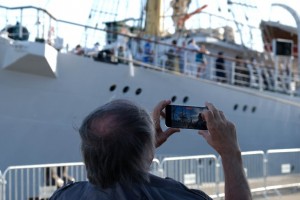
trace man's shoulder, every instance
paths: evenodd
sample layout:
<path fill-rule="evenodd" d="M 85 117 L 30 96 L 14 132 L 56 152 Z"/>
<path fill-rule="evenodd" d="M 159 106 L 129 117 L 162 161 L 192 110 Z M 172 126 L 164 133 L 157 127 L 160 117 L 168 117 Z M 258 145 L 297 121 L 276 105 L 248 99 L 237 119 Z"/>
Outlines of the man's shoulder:
<path fill-rule="evenodd" d="M 150 175 L 150 187 L 152 191 L 160 193 L 160 195 L 164 196 L 168 199 L 172 198 L 173 199 L 195 199 L 210 200 L 211 198 L 206 194 L 200 190 L 195 190 L 187 188 L 185 185 L 171 178 L 162 178 L 152 175 Z"/>
<path fill-rule="evenodd" d="M 72 195 L 76 196 L 81 193 L 87 187 L 88 183 L 87 181 L 83 181 L 79 182 L 71 182 L 67 184 L 60 188 L 55 192 L 54 193 L 50 199 L 50 200 L 63 199 L 64 199 L 63 196 L 69 196 L 70 198 L 69 194 Z"/>
<path fill-rule="evenodd" d="M 137 184 L 129 190 L 127 185 L 126 187 L 118 184 L 111 188 L 105 189 L 97 188 L 88 182 L 77 182 L 71 183 L 61 188 L 54 193 L 50 200 L 58 200 L 81 199 L 97 199 L 104 197 L 110 199 L 134 199 L 130 197 L 138 197 L 136 199 L 144 199 L 145 196 L 149 199 L 154 199 L 158 200 L 163 199 L 170 199 L 175 200 L 179 199 L 192 200 L 196 199 L 201 200 L 211 200 L 211 198 L 203 192 L 199 190 L 192 190 L 188 188 L 183 184 L 170 178 L 161 178 L 153 175 L 149 175 L 150 182 L 143 184 Z"/>

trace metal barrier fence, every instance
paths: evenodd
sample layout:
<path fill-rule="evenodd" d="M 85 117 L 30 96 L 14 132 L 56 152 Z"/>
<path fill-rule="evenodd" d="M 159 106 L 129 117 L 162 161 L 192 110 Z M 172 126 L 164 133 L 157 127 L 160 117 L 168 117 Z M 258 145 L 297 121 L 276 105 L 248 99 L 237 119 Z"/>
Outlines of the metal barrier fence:
<path fill-rule="evenodd" d="M 217 195 L 218 191 L 218 172 L 217 157 L 214 155 L 200 155 L 198 156 L 174 157 L 164 158 L 161 164 L 161 169 L 163 173 L 163 177 L 169 177 L 181 182 L 190 188 L 197 189 L 202 189 L 206 191 L 210 195 Z"/>
<path fill-rule="evenodd" d="M 242 152 L 242 157 L 244 170 L 250 187 L 252 192 L 257 192 L 264 191 L 265 189 L 265 183 L 266 179 L 265 172 L 265 153 L 262 151 L 251 151 L 247 152 Z M 218 160 L 220 164 L 220 170 L 219 174 L 220 184 L 219 183 L 220 188 L 219 188 L 221 193 L 224 193 L 224 174 L 222 168 L 222 164 L 221 157 L 219 157 Z"/>
<path fill-rule="evenodd" d="M 242 152 L 243 165 L 252 193 L 263 192 L 267 197 L 267 192 L 274 189 L 279 194 L 278 190 L 290 187 L 300 187 L 300 149 L 280 149 L 278 150 L 268 150 L 266 154 L 262 151 L 258 151 Z M 212 197 L 215 198 L 224 196 L 224 174 L 222 168 L 222 162 L 220 157 L 217 158 L 213 155 L 206 155 L 204 156 L 169 157 L 163 159 L 161 162 L 161 169 L 162 177 L 170 177 L 185 184 L 187 187 L 195 189 L 200 189 L 204 191 Z"/>
<path fill-rule="evenodd" d="M 17 199 L 20 200 L 27 199 L 31 200 L 38 199 L 48 199 L 54 192 L 56 190 L 64 184 L 71 181 L 87 181 L 87 176 L 85 168 L 84 163 L 80 162 L 70 163 L 49 164 L 37 165 L 17 166 L 13 166 L 9 167 L 5 170 L 3 174 L 0 173 L 0 200 L 13 200 Z M 154 159 L 151 166 L 150 172 L 159 176 L 161 176 L 161 173 L 159 174 L 160 161 L 158 159 Z"/>
<path fill-rule="evenodd" d="M 84 164 L 80 163 L 68 163 L 21 166 L 13 166 L 6 169 L 2 175 L 0 170 L 0 200 L 25 199 L 44 199 L 49 198 L 60 185 L 71 180 L 80 181 L 85 181 L 87 176 Z M 266 195 L 268 191 L 275 190 L 278 194 L 280 189 L 296 187 L 300 187 L 300 149 L 282 149 L 278 150 L 269 150 L 265 153 L 261 151 L 242 152 L 243 165 L 252 193 L 262 192 Z M 169 177 L 181 182 L 190 188 L 203 190 L 213 198 L 224 197 L 224 174 L 222 168 L 222 163 L 221 158 L 214 155 L 199 155 L 197 156 L 165 157 L 160 161 L 155 158 L 152 163 L 150 170 L 151 173 L 161 177 Z M 55 179 L 59 176 L 62 179 Z"/>
<path fill-rule="evenodd" d="M 39 165 L 17 166 L 12 166 L 7 168 L 4 172 L 2 176 L 4 181 L 3 184 L 3 190 L 1 196 L 3 200 L 12 200 L 19 199 L 17 200 L 30 199 L 45 199 L 50 197 L 56 189 L 64 183 L 73 180 L 79 181 L 86 180 L 86 175 L 85 168 L 83 163 L 64 163 L 62 164 L 53 164 Z"/>
<path fill-rule="evenodd" d="M 266 185 L 265 185 L 268 190 L 275 190 L 288 187 L 300 186 L 300 149 L 288 149 L 284 150 L 268 150 L 266 153 L 267 164 L 266 169 Z"/>

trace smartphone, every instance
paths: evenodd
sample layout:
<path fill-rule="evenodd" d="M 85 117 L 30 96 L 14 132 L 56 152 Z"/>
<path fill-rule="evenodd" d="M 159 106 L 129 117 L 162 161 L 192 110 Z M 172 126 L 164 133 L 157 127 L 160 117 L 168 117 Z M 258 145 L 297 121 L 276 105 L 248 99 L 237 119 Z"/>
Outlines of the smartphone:
<path fill-rule="evenodd" d="M 166 108 L 166 114 L 165 123 L 167 127 L 178 128 L 188 129 L 207 130 L 206 122 L 203 119 L 201 114 L 204 110 L 208 110 L 208 108 L 206 107 L 183 106 L 180 105 L 167 105 Z"/>

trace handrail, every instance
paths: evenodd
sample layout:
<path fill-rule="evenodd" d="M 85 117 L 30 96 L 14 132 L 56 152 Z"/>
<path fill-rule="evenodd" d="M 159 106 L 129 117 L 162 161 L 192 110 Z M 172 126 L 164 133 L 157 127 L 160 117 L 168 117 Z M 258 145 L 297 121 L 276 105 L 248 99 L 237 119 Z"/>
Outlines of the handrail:
<path fill-rule="evenodd" d="M 14 166 L 10 166 L 4 171 L 3 176 L 5 177 L 8 172 L 8 171 L 12 170 L 23 169 L 35 169 L 43 167 L 49 167 L 66 166 L 75 166 L 84 165 L 84 163 L 82 162 L 73 162 L 71 163 L 66 163 L 44 164 L 30 165 Z"/>
<path fill-rule="evenodd" d="M 266 152 L 268 153 L 287 153 L 296 152 L 300 152 L 300 148 L 295 148 L 291 149 L 271 149 Z"/>
<path fill-rule="evenodd" d="M 22 9 L 20 10 L 25 9 L 35 9 L 41 11 L 42 11 L 48 14 L 52 19 L 57 20 L 54 16 L 45 9 L 39 7 L 33 6 L 25 6 L 13 7 L 9 7 L 0 5 L 0 8 L 2 8 L 10 10 L 15 10 Z"/>

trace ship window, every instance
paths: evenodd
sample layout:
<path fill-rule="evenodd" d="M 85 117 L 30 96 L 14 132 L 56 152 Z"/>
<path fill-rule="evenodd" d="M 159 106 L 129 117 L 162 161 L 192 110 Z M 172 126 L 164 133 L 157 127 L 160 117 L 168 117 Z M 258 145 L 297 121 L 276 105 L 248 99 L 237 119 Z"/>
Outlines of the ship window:
<path fill-rule="evenodd" d="M 247 109 L 247 105 L 244 105 L 243 109 L 244 113 Z"/>
<path fill-rule="evenodd" d="M 235 104 L 233 108 L 235 110 L 239 109 L 238 108 L 238 104 Z"/>
<path fill-rule="evenodd" d="M 256 107 L 254 107 L 256 106 L 252 107 L 252 112 L 253 114 L 256 110 Z"/>
<path fill-rule="evenodd" d="M 111 91 L 111 92 L 115 90 L 117 86 L 114 84 L 112 85 L 111 86 L 109 90 Z"/>
<path fill-rule="evenodd" d="M 127 93 L 129 91 L 129 87 L 127 86 L 126 85 L 123 89 L 123 93 Z"/>
<path fill-rule="evenodd" d="M 187 97 L 186 95 L 183 99 L 183 103 L 187 103 L 189 99 L 188 95 Z"/>
<path fill-rule="evenodd" d="M 176 96 L 173 96 L 171 99 L 172 102 L 175 102 L 177 98 Z"/>
<path fill-rule="evenodd" d="M 138 88 L 135 93 L 137 95 L 141 94 L 142 90 L 141 88 Z"/>

